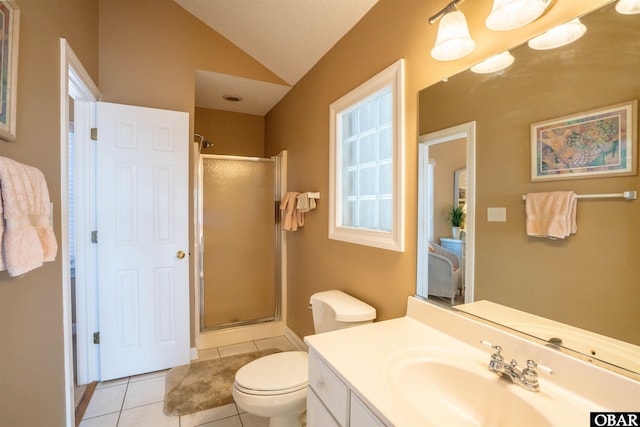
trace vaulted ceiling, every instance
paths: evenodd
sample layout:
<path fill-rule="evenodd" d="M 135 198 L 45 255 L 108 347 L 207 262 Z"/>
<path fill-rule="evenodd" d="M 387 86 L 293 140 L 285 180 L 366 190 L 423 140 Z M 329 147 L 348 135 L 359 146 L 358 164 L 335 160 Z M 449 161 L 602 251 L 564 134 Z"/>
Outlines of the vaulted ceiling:
<path fill-rule="evenodd" d="M 182 7 L 243 50 L 285 81 L 291 86 L 281 85 L 201 70 L 196 73 L 196 106 L 261 115 L 266 114 L 371 8 L 378 0 L 174 0 Z M 228 95 L 242 98 L 242 102 L 228 102 L 222 98 Z"/>

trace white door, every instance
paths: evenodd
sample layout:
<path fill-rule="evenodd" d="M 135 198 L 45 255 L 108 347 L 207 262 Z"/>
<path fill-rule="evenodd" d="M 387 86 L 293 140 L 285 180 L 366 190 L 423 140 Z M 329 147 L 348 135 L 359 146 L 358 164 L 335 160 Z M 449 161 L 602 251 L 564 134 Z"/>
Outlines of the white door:
<path fill-rule="evenodd" d="M 164 369 L 189 362 L 189 348 L 188 205 L 188 135 L 189 117 L 187 113 L 98 102 L 97 115 L 98 130 L 97 159 L 98 281 L 100 342 L 100 377 L 101 381 Z"/>

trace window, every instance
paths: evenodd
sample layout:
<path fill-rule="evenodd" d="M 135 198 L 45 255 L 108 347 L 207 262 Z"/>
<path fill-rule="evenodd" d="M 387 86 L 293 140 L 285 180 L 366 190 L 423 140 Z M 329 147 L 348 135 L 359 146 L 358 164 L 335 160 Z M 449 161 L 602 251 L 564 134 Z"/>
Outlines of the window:
<path fill-rule="evenodd" d="M 404 167 L 403 144 L 404 139 L 403 60 L 400 60 L 335 102 L 330 105 L 330 203 L 329 238 L 398 251 L 404 251 Z"/>

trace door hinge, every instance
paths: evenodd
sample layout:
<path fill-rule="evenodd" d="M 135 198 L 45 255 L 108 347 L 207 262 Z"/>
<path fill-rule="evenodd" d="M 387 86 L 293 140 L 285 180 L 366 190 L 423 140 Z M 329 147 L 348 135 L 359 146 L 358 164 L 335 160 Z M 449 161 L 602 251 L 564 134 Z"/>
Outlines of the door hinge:
<path fill-rule="evenodd" d="M 98 132 L 97 128 L 91 128 L 90 131 L 90 136 L 91 140 L 92 140 L 96 141 L 98 138 Z"/>
<path fill-rule="evenodd" d="M 95 230 L 91 232 L 91 243 L 98 243 L 98 232 L 99 231 Z"/>
<path fill-rule="evenodd" d="M 93 335 L 93 343 L 96 344 L 100 344 L 100 332 L 94 332 Z"/>

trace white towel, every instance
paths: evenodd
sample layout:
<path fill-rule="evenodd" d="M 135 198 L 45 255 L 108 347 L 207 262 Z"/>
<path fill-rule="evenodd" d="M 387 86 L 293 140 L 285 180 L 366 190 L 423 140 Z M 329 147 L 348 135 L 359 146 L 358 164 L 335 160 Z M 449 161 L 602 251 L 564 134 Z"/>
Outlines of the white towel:
<path fill-rule="evenodd" d="M 571 191 L 559 191 L 553 192 L 530 193 L 526 195 L 526 228 L 528 236 L 543 237 L 554 239 L 563 238 L 576 233 L 577 229 L 576 217 L 577 201 L 575 193 Z"/>
<path fill-rule="evenodd" d="M 2 267 L 8 271 L 10 276 L 18 276 L 42 266 L 43 262 L 54 261 L 57 251 L 57 241 L 50 223 L 50 200 L 45 177 L 41 171 L 33 167 L 25 165 L 5 157 L 0 157 L 0 191 L 3 203 L 4 228 L 2 238 L 0 255 L 4 261 Z"/>
<path fill-rule="evenodd" d="M 309 197 L 309 192 L 301 193 L 297 196 L 297 203 L 296 207 L 297 211 L 301 213 L 305 213 L 310 211 L 316 208 L 316 203 L 314 199 Z"/>

